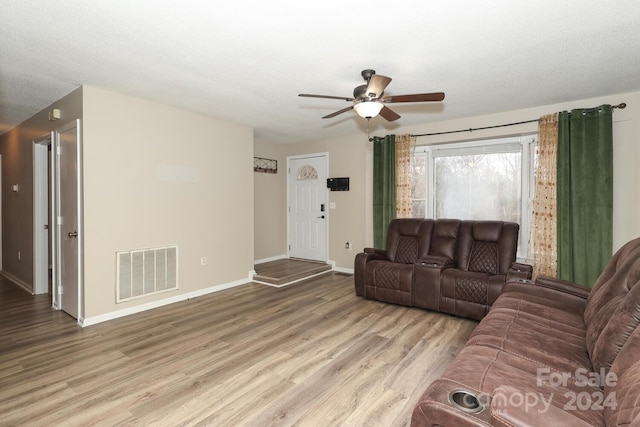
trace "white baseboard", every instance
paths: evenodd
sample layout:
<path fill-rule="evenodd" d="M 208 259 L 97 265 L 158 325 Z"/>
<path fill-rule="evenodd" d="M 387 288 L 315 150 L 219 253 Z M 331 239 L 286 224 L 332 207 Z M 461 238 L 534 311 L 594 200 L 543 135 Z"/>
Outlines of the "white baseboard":
<path fill-rule="evenodd" d="M 184 294 L 176 295 L 171 297 L 156 301 L 107 313 L 101 315 L 78 319 L 78 324 L 83 327 L 89 326 L 122 317 L 160 307 L 174 303 L 179 302 L 217 292 L 238 286 L 250 283 L 252 278 L 252 273 L 250 272 L 248 278 L 213 286 Z"/>
<path fill-rule="evenodd" d="M 354 274 L 354 270 L 352 269 L 340 267 L 337 267 L 336 264 L 335 260 L 330 260 L 326 261 L 332 266 L 332 271 L 341 273 L 350 274 Z"/>
<path fill-rule="evenodd" d="M 31 294 L 34 295 L 34 291 L 31 285 L 30 285 L 22 280 L 11 274 L 1 269 L 0 274 L 0 275 L 5 276 L 4 277 L 22 288 Z"/>
<path fill-rule="evenodd" d="M 337 267 L 334 265 L 332 269 L 332 271 L 353 275 L 354 273 L 354 269 L 350 268 L 347 268 Z"/>
<path fill-rule="evenodd" d="M 278 260 L 287 258 L 287 256 L 283 254 L 284 255 L 281 255 L 265 258 L 257 260 L 254 260 L 254 265 Z"/>

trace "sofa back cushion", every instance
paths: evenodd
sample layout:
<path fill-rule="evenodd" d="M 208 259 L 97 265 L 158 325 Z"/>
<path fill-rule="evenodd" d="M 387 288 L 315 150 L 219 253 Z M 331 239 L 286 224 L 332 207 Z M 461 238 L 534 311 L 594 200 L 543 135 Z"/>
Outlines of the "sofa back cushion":
<path fill-rule="evenodd" d="M 443 256 L 455 260 L 457 256 L 458 239 L 460 230 L 461 220 L 453 219 L 438 219 L 433 222 L 433 229 L 431 235 L 431 241 L 429 251 L 425 255 Z"/>
<path fill-rule="evenodd" d="M 496 242 L 474 241 L 472 244 L 469 259 L 468 269 L 471 271 L 485 273 L 491 275 L 497 275 L 499 270 L 498 267 L 498 246 Z"/>
<path fill-rule="evenodd" d="M 458 257 L 458 268 L 464 271 L 470 271 L 483 273 L 491 275 L 499 275 L 506 274 L 512 264 L 516 259 L 519 226 L 517 223 L 497 221 L 463 221 L 460 230 Z"/>
<path fill-rule="evenodd" d="M 405 264 L 413 264 L 423 254 L 428 253 L 431 231 L 433 225 L 433 221 L 420 219 L 406 218 L 392 220 L 389 226 L 387 235 L 386 250 L 387 258 L 390 262 Z"/>
<path fill-rule="evenodd" d="M 586 345 L 594 370 L 609 369 L 615 360 L 620 350 L 626 343 L 629 337 L 640 324 L 640 262 L 640 239 L 635 239 L 623 246 L 611 259 L 597 280 L 588 297 L 585 310 L 584 317 L 586 328 Z"/>
<path fill-rule="evenodd" d="M 640 425 L 640 328 L 636 328 L 619 353 L 608 374 L 598 377 L 601 386 L 604 385 L 604 408 L 605 426 Z"/>

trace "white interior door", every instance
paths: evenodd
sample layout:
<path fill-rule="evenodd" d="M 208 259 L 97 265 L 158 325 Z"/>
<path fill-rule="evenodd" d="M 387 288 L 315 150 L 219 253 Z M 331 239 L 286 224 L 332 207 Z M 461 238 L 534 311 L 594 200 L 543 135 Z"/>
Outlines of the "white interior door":
<path fill-rule="evenodd" d="M 79 163 L 80 159 L 80 121 L 77 120 L 56 131 L 56 198 L 55 208 L 57 215 L 56 227 L 57 263 L 57 291 L 60 303 L 60 308 L 75 318 L 79 317 L 81 278 L 81 254 L 80 241 L 81 237 L 79 201 L 81 180 Z"/>
<path fill-rule="evenodd" d="M 321 261 L 327 261 L 327 222 L 328 218 L 327 193 L 327 154 L 320 154 L 307 157 L 298 157 L 288 158 L 288 182 L 289 216 L 288 222 L 289 236 L 289 257 Z"/>

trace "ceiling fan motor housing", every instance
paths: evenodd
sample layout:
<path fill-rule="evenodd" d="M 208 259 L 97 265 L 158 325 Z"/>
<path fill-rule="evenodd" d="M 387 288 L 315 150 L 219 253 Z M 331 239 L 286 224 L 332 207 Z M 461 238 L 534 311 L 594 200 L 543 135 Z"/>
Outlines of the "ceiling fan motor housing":
<path fill-rule="evenodd" d="M 366 84 L 358 86 L 354 89 L 353 94 L 355 99 L 365 100 L 374 98 L 381 98 L 385 92 L 378 94 L 373 94 L 373 98 L 370 94 L 366 93 L 367 88 L 370 80 L 372 76 L 376 74 L 375 70 L 371 69 L 366 69 L 361 72 L 361 76 L 362 76 L 366 83 Z"/>
<path fill-rule="evenodd" d="M 375 70 L 370 69 L 366 69 L 361 72 L 361 75 L 366 82 L 370 82 L 369 81 L 372 75 L 376 74 Z"/>
<path fill-rule="evenodd" d="M 353 92 L 353 95 L 355 99 L 363 99 L 367 98 L 366 90 L 368 85 L 364 84 L 356 87 Z"/>

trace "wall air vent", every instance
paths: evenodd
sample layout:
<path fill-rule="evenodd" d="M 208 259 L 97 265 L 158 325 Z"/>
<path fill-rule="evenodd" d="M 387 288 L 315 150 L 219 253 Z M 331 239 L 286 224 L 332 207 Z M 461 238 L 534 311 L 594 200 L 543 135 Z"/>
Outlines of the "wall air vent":
<path fill-rule="evenodd" d="M 117 268 L 116 303 L 122 302 L 162 292 L 178 289 L 178 246 L 169 246 L 146 249 L 116 252 Z"/>

